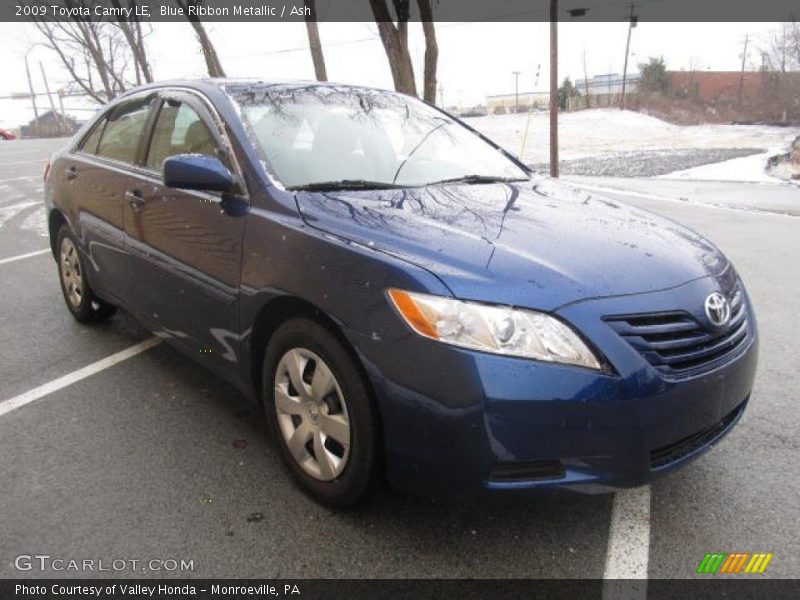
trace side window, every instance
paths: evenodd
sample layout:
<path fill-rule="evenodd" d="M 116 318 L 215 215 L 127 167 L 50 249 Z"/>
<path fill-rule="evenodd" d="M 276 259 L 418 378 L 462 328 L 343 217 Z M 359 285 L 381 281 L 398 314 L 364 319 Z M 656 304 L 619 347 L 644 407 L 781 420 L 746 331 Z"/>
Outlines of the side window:
<path fill-rule="evenodd" d="M 110 114 L 100 140 L 97 153 L 99 156 L 131 164 L 133 164 L 135 160 L 140 138 L 148 115 L 151 99 L 147 98 L 121 105 Z"/>
<path fill-rule="evenodd" d="M 79 150 L 88 154 L 97 154 L 98 143 L 106 122 L 106 118 L 102 118 L 93 128 L 88 135 L 84 137 L 80 146 Z"/>
<path fill-rule="evenodd" d="M 180 154 L 203 154 L 219 158 L 218 146 L 212 134 L 195 110 L 185 103 L 167 99 L 162 105 L 154 128 L 146 163 L 148 168 L 161 171 L 165 158 Z"/>

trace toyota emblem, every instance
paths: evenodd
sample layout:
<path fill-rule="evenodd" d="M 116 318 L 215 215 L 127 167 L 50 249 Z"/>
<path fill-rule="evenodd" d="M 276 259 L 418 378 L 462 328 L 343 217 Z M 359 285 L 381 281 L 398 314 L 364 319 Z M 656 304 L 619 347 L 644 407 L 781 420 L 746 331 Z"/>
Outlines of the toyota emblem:
<path fill-rule="evenodd" d="M 731 309 L 728 300 L 721 293 L 715 292 L 707 297 L 705 301 L 705 311 L 707 316 L 711 323 L 717 327 L 722 327 L 729 321 L 731 314 Z"/>

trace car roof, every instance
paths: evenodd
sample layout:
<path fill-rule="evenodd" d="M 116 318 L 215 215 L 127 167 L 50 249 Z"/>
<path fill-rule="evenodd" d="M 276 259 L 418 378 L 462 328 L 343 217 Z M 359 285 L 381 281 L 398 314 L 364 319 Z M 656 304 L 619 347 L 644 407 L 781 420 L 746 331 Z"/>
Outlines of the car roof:
<path fill-rule="evenodd" d="M 150 89 L 154 90 L 179 87 L 192 89 L 202 92 L 206 92 L 210 89 L 220 90 L 224 92 L 236 90 L 236 88 L 257 87 L 284 88 L 288 89 L 312 86 L 382 91 L 388 91 L 366 86 L 334 82 L 310 80 L 269 80 L 258 78 L 236 78 L 226 77 L 220 78 L 176 79 L 156 82 L 130 89 L 117 98 L 121 98 Z"/>

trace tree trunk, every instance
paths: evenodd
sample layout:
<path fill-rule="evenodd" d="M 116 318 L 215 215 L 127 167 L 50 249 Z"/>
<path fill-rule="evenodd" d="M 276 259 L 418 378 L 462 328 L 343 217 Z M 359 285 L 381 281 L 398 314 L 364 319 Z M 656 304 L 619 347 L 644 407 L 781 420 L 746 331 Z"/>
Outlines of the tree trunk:
<path fill-rule="evenodd" d="M 398 22 L 395 26 L 385 0 L 369 0 L 388 59 L 396 91 L 416 96 L 417 92 L 412 63 L 408 47 L 408 34 L 409 0 L 392 0 L 398 16 Z"/>
<path fill-rule="evenodd" d="M 141 27 L 141 22 L 136 18 L 131 21 L 118 21 L 116 24 L 121 30 L 131 50 L 133 56 L 136 75 L 138 85 L 143 78 L 146 83 L 153 83 L 153 79 L 152 70 L 148 62 Z M 130 0 L 128 6 L 136 10 L 137 5 L 136 0 Z M 112 0 L 113 6 L 117 8 L 121 6 L 119 0 Z"/>
<path fill-rule="evenodd" d="M 418 0 L 418 2 L 426 46 L 424 60 L 424 81 L 423 96 L 425 101 L 434 104 L 436 100 L 438 49 L 432 10 L 430 0 Z"/>
<path fill-rule="evenodd" d="M 83 34 L 84 42 L 87 52 L 96 67 L 99 76 L 106 96 L 106 101 L 113 99 L 116 95 L 113 85 L 109 67 L 105 58 L 99 36 L 97 33 L 97 24 L 92 22 L 75 22 Z"/>
<path fill-rule="evenodd" d="M 197 6 L 202 3 L 202 0 L 175 0 L 177 5 L 182 8 L 187 19 L 195 31 L 203 53 L 207 68 L 210 77 L 225 77 L 226 75 L 215 49 L 200 19 L 195 15 L 189 15 L 188 6 Z"/>
<path fill-rule="evenodd" d="M 153 78 L 152 71 L 147 59 L 146 50 L 144 46 L 141 31 L 141 25 L 139 21 L 128 22 L 120 21 L 117 25 L 120 27 L 130 47 L 134 62 L 137 78 L 138 85 L 140 77 L 147 83 L 153 83 Z"/>
<path fill-rule="evenodd" d="M 192 17 L 190 22 L 195 31 L 202 49 L 208 72 L 210 77 L 225 77 L 226 75 L 222 67 L 215 49 L 201 21 L 197 17 Z"/>
<path fill-rule="evenodd" d="M 144 81 L 151 84 L 154 80 L 152 69 L 148 61 L 147 56 L 146 49 L 144 45 L 142 30 L 140 21 L 137 20 L 132 23 L 132 31 L 134 40 L 132 48 L 135 60 L 141 69 Z"/>
<path fill-rule="evenodd" d="M 314 66 L 316 79 L 319 81 L 327 81 L 326 67 L 316 18 L 315 0 L 305 0 L 305 4 L 310 10 L 310 15 L 306 16 L 305 20 L 310 50 Z"/>

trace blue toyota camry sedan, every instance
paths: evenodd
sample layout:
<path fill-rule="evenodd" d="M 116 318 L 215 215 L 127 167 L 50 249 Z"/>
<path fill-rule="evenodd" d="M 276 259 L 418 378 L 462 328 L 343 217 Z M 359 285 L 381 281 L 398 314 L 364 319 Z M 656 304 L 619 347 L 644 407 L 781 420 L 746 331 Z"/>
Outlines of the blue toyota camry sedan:
<path fill-rule="evenodd" d="M 91 323 L 124 309 L 159 336 L 232 382 L 262 408 L 292 478 L 317 501 L 338 507 L 356 502 L 376 480 L 423 494 L 499 493 L 557 486 L 593 491 L 640 485 L 695 458 L 722 438 L 739 420 L 749 400 L 757 362 L 757 327 L 747 292 L 733 265 L 707 240 L 676 223 L 638 209 L 582 192 L 535 174 L 513 156 L 454 117 L 417 99 L 387 91 L 331 84 L 242 80 L 164 82 L 128 92 L 100 111 L 48 165 L 45 187 L 51 242 L 66 306 L 78 321 Z"/>

